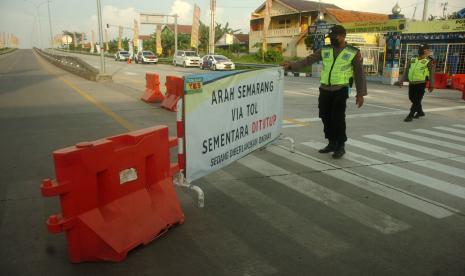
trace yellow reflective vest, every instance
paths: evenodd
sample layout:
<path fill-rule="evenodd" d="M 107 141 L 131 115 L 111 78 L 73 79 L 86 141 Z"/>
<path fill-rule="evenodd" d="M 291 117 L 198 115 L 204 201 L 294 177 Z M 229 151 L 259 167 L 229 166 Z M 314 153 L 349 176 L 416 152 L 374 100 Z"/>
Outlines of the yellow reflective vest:
<path fill-rule="evenodd" d="M 325 46 L 321 49 L 321 53 L 323 64 L 323 66 L 320 78 L 320 83 L 327 85 L 348 85 L 350 80 L 353 76 L 353 71 L 352 62 L 356 55 L 359 50 L 353 46 L 347 45 L 339 54 L 335 59 L 334 56 L 334 49 L 329 46 Z"/>
<path fill-rule="evenodd" d="M 426 58 L 419 60 L 418 57 L 415 57 L 410 60 L 410 66 L 408 74 L 408 80 L 411 82 L 425 81 L 428 76 L 429 79 L 430 75 L 428 65 L 431 59 L 427 58 Z"/>

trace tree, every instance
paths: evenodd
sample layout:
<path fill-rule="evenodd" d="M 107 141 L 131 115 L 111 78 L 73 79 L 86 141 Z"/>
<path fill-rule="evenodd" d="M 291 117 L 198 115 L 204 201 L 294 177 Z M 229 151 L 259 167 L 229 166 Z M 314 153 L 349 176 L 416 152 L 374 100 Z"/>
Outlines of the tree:
<path fill-rule="evenodd" d="M 199 43 L 198 48 L 199 52 L 207 53 L 208 52 L 209 34 L 209 27 L 202 23 L 204 22 L 200 21 L 199 34 Z"/>
<path fill-rule="evenodd" d="M 73 32 L 65 30 L 61 32 L 63 35 L 67 35 L 71 37 L 73 40 L 73 41 L 69 46 L 70 50 L 82 50 L 81 42 L 83 38 L 82 35 L 82 33 Z M 74 37 L 76 37 L 77 43 L 77 47 L 74 47 Z"/>

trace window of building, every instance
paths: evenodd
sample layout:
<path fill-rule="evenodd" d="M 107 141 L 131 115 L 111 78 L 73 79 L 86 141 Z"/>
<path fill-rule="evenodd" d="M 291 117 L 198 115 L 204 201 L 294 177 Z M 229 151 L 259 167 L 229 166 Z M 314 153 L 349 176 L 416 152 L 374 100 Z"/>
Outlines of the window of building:
<path fill-rule="evenodd" d="M 289 18 L 285 19 L 280 19 L 278 22 L 277 28 L 282 29 L 290 28 L 291 24 L 291 19 Z"/>

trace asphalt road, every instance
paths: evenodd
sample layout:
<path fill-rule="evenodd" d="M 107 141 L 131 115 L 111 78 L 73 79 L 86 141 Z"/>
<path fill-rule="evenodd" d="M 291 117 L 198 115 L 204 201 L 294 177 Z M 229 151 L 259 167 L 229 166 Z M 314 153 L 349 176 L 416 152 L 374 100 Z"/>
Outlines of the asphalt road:
<path fill-rule="evenodd" d="M 407 89 L 370 83 L 365 106 L 357 110 L 353 98 L 349 99 L 347 115 L 349 141 L 345 158 L 335 161 L 329 156 L 316 152 L 324 143 L 321 124 L 317 116 L 318 80 L 309 78 L 285 78 L 285 119 L 283 133 L 295 139 L 297 152 L 293 154 L 278 146 L 270 146 L 194 183 L 204 188 L 207 205 L 202 209 L 197 208 L 195 195 L 183 189 L 177 189 L 186 218 L 186 223 L 171 230 L 164 237 L 133 251 L 123 263 L 89 263 L 76 265 L 68 263 L 66 242 L 63 234 L 48 234 L 45 223 L 48 216 L 60 210 L 57 198 L 42 198 L 39 189 L 41 179 L 55 175 L 50 152 L 74 144 L 158 124 L 167 124 L 174 132 L 175 114 L 140 101 L 145 71 L 152 70 L 161 74 L 184 74 L 198 70 L 179 68 L 167 65 L 130 65 L 108 61 L 109 71 L 116 76 L 113 83 L 93 83 L 71 75 L 50 65 L 29 50 L 20 50 L 0 58 L 0 270 L 3 275 L 326 275 L 465 275 L 465 103 L 457 91 L 440 90 L 426 96 L 423 105 L 427 116 L 409 123 L 402 122 L 409 108 Z M 92 64 L 94 57 L 83 57 Z"/>

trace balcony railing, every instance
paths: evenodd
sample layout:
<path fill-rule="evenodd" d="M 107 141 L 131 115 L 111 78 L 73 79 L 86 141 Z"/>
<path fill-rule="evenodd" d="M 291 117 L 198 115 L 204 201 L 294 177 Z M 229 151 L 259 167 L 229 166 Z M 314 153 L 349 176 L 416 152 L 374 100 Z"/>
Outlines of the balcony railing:
<path fill-rule="evenodd" d="M 299 27 L 295 27 L 293 28 L 274 29 L 270 29 L 269 28 L 267 37 L 281 37 L 299 35 L 300 33 L 300 29 Z M 262 30 L 258 31 L 251 31 L 249 35 L 251 40 L 255 38 L 256 39 L 260 38 L 264 35 Z"/>

